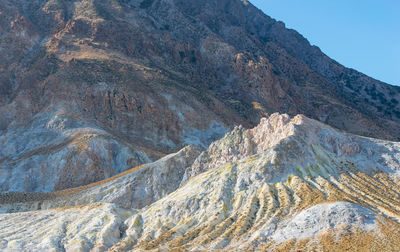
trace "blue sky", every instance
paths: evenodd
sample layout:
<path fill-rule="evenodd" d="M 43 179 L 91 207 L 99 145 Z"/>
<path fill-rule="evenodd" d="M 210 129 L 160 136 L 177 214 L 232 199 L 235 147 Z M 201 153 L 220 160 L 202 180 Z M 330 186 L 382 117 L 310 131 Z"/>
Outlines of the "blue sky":
<path fill-rule="evenodd" d="M 249 0 L 268 15 L 285 23 L 287 27 L 296 30 L 309 40 L 311 44 L 316 45 L 327 55 L 347 67 L 351 67 L 376 79 L 395 85 L 400 85 L 400 0 Z"/>

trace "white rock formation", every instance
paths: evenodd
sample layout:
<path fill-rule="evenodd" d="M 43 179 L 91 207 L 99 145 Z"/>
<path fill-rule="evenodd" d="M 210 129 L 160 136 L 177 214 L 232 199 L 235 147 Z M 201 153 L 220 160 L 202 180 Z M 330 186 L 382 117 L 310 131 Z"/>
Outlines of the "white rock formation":
<path fill-rule="evenodd" d="M 18 211 L 55 206 L 67 208 L 52 209 L 30 212 L 2 214 L 0 218 L 0 249 L 41 250 L 68 250 L 97 251 L 194 250 L 250 251 L 254 250 L 271 251 L 309 250 L 314 251 L 338 251 L 364 248 L 368 250 L 395 251 L 400 249 L 399 242 L 400 190 L 399 176 L 400 166 L 400 143 L 377 140 L 346 134 L 303 116 L 297 116 L 292 119 L 285 115 L 275 114 L 264 120 L 256 128 L 248 130 L 237 128 L 222 139 L 214 143 L 194 161 L 198 153 L 190 147 L 140 169 L 128 172 L 104 182 L 65 194 L 15 195 L 1 195 L 0 200 L 2 211 Z M 40 229 L 40 236 L 27 234 Z M 80 207 L 75 205 L 91 203 Z"/>
<path fill-rule="evenodd" d="M 364 230 L 369 231 L 379 229 L 375 223 L 375 219 L 376 217 L 373 211 L 364 207 L 346 202 L 333 202 L 335 203 L 320 204 L 316 205 L 301 212 L 290 219 L 279 224 L 280 227 L 276 230 L 272 236 L 272 239 L 276 241 L 286 241 L 292 239 L 304 239 L 316 236 L 323 231 L 340 227 L 341 225 L 350 226 L 356 226 Z"/>
<path fill-rule="evenodd" d="M 114 244 L 119 241 L 123 232 L 123 223 L 127 216 L 134 214 L 134 210 L 125 210 L 111 204 L 95 204 L 75 208 L 46 210 L 26 213 L 6 214 L 0 215 L 0 251 L 89 251 L 93 249 L 99 251 L 103 251 Z M 13 223 L 14 228 L 19 232 L 7 232 L 10 228 L 9 223 Z"/>

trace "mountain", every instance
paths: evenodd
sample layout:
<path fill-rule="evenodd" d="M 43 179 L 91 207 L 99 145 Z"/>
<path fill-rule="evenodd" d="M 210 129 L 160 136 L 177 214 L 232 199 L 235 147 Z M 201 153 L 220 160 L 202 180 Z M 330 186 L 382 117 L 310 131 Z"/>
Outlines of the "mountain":
<path fill-rule="evenodd" d="M 357 136 L 339 131 L 317 121 L 301 115 L 291 118 L 287 115 L 274 114 L 252 129 L 236 128 L 201 153 L 192 147 L 187 147 L 158 161 L 139 167 L 107 180 L 79 188 L 50 193 L 2 193 L 0 201 L 0 250 L 73 251 L 145 251 L 149 250 L 184 251 L 194 250 L 207 251 L 213 250 L 230 251 L 290 251 L 294 250 L 319 251 L 399 251 L 400 205 L 400 143 Z"/>
<path fill-rule="evenodd" d="M 303 114 L 339 129 L 359 135 L 390 140 L 400 140 L 400 88 L 380 82 L 351 69 L 347 69 L 324 54 L 295 31 L 286 29 L 284 24 L 268 17 L 246 0 L 27 0 L 12 1 L 0 0 L 0 191 L 50 192 L 84 185 L 110 177 L 137 166 L 154 161 L 187 145 L 195 145 L 203 149 L 237 125 L 242 125 L 247 128 L 256 126 L 261 118 L 279 112 L 291 115 Z"/>
<path fill-rule="evenodd" d="M 0 0 L 0 251 L 7 251 L 350 251 L 400 251 L 400 141 L 400 88 L 383 83 L 341 65 L 324 54 L 294 30 L 286 29 L 284 24 L 267 16 L 246 0 Z"/>

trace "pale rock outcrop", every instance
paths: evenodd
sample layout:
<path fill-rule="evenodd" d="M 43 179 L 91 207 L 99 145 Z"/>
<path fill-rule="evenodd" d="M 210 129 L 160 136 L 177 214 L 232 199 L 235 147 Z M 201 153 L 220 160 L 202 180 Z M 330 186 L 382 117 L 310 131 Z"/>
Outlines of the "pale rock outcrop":
<path fill-rule="evenodd" d="M 58 247 L 66 246 L 73 242 L 73 236 L 46 230 L 47 214 L 57 211 L 54 222 L 69 226 L 69 219 L 62 216 L 79 211 L 83 220 L 91 216 L 86 209 L 97 209 L 99 205 L 94 201 L 107 202 L 107 197 L 122 196 L 112 205 L 115 210 L 101 208 L 105 215 L 115 214 L 122 207 L 127 207 L 123 198 L 131 199 L 132 194 L 128 194 L 125 186 L 133 181 L 140 181 L 150 170 L 157 179 L 145 184 L 134 183 L 133 193 L 138 188 L 160 191 L 143 207 L 125 211 L 113 227 L 119 226 L 121 236 L 110 241 L 103 241 L 100 236 L 88 244 L 77 244 L 76 248 L 86 251 L 93 247 L 113 251 L 179 250 L 268 251 L 299 249 L 307 251 L 370 249 L 378 248 L 383 251 L 398 250 L 400 205 L 399 160 L 400 143 L 361 137 L 344 133 L 301 115 L 291 118 L 286 115 L 273 114 L 270 118 L 262 120 L 256 128 L 248 130 L 238 128 L 210 146 L 208 150 L 199 156 L 195 149 L 188 147 L 175 154 L 123 175 L 66 196 L 71 199 L 85 198 L 90 199 L 89 205 L 2 215 L 0 238 L 4 249 L 18 246 L 23 249 L 35 250 L 42 246 L 50 246 L 52 240 L 61 241 Z M 45 227 L 43 244 L 39 246 L 36 238 L 22 235 L 29 226 Z M 90 223 L 77 227 L 81 237 L 93 237 L 93 232 L 102 234 L 98 227 L 109 226 L 105 219 L 89 232 Z M 200 164 L 207 168 L 182 180 L 184 172 L 192 171 Z M 2 209 L 8 210 L 21 204 L 16 200 L 1 204 Z M 23 223 L 27 216 L 34 216 L 28 227 Z M 175 176 L 174 185 L 169 185 L 170 176 Z M 47 199 L 48 203 L 58 201 L 57 197 Z M 157 176 L 163 170 L 169 177 Z M 166 194 L 161 193 L 166 186 L 170 189 Z M 73 201 L 65 200 L 66 206 Z M 179 166 L 177 173 L 172 171 Z"/>
<path fill-rule="evenodd" d="M 135 211 L 120 208 L 112 204 L 100 203 L 96 204 L 73 208 L 45 210 L 36 212 L 9 214 L 4 214 L 0 215 L 0 243 L 0 250 L 5 251 L 105 251 L 114 244 L 119 241 L 124 232 L 124 222 L 127 217 L 135 213 Z M 11 221 L 19 232 L 11 233 L 5 233 L 4 231 L 10 228 L 7 224 Z"/>
<path fill-rule="evenodd" d="M 333 203 L 319 204 L 305 210 L 304 210 L 290 219 L 279 224 L 277 230 L 272 234 L 272 239 L 278 242 L 283 242 L 292 239 L 298 239 L 300 240 L 316 236 L 321 232 L 337 228 L 351 228 L 354 226 L 366 231 L 373 231 L 379 229 L 375 222 L 376 217 L 372 210 L 358 205 L 345 202 L 335 202 Z"/>

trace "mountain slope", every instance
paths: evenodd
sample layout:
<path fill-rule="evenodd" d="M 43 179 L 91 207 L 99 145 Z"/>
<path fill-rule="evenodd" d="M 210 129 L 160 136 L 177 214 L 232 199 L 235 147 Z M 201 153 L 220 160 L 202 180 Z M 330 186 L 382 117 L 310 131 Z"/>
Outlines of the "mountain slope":
<path fill-rule="evenodd" d="M 101 190 L 93 189 L 78 197 L 90 197 L 92 204 L 72 207 L 75 203 L 71 199 L 61 208 L 32 212 L 4 214 L 0 215 L 2 249 L 11 248 L 34 250 L 58 248 L 70 249 L 124 251 L 131 250 L 136 251 L 166 249 L 191 250 L 211 250 L 215 249 L 245 251 L 253 250 L 284 251 L 291 249 L 326 251 L 338 251 L 359 249 L 388 251 L 399 250 L 398 233 L 400 217 L 400 143 L 361 137 L 341 132 L 314 120 L 301 116 L 291 118 L 286 115 L 272 114 L 269 119 L 263 119 L 257 127 L 248 130 L 238 127 L 222 139 L 210 145 L 209 149 L 199 155 L 193 152 L 197 160 L 189 159 L 189 166 L 184 169 L 179 168 L 182 182 L 176 190 L 134 210 L 121 209 L 121 201 L 106 201 Z M 132 195 L 124 194 L 124 185 L 134 177 L 143 178 L 141 171 L 158 165 L 155 163 L 112 180 L 114 184 L 111 188 L 114 194 L 132 199 Z M 1 211 L 16 211 L 15 206 L 22 206 L 19 211 L 30 210 L 36 199 L 27 204 L 28 199 L 20 200 L 30 194 L 20 195 L 18 200 L 6 199 L 4 193 L 1 198 Z M 160 162 L 165 164 L 177 158 L 181 160 L 192 152 L 189 148 Z M 40 236 L 27 235 L 34 228 L 40 230 Z M 96 184 L 91 188 L 106 188 L 108 182 Z M 173 167 L 186 167 L 185 163 L 173 162 Z M 169 184 L 168 180 L 157 180 L 161 187 Z M 132 189 L 133 198 L 143 193 Z M 161 165 L 159 169 L 169 169 L 167 165 Z M 73 219 L 76 214 L 81 215 L 79 220 Z M 61 202 L 55 198 L 54 203 Z M 22 205 L 17 201 L 25 201 Z"/>
<path fill-rule="evenodd" d="M 166 154 L 177 151 L 187 144 L 195 144 L 205 148 L 213 141 L 221 137 L 235 125 L 255 126 L 260 118 L 278 111 L 292 115 L 301 113 L 335 127 L 355 134 L 397 141 L 400 136 L 399 88 L 379 82 L 353 70 L 345 68 L 325 55 L 295 31 L 286 29 L 283 24 L 266 16 L 247 1 L 237 0 L 76 0 L 72 1 L 60 0 L 7 1 L 0 0 L 0 143 L 15 146 L 16 153 L 0 151 L 0 173 L 13 172 L 5 177 L 15 181 L 25 181 L 16 188 L 1 182 L 1 190 L 38 191 L 49 191 L 83 185 L 108 177 L 137 165 L 158 159 Z M 58 111 L 110 136 L 104 145 L 110 146 L 117 140 L 119 146 L 131 145 L 128 152 L 144 154 L 148 157 L 130 161 L 130 154 L 114 167 L 109 166 L 114 157 L 105 157 L 102 151 L 92 154 L 106 161 L 97 171 L 105 176 L 94 176 L 85 163 L 88 158 L 86 152 L 76 154 L 76 169 L 82 172 L 86 178 L 72 183 L 63 180 L 60 186 L 39 187 L 25 175 L 39 173 L 43 166 L 49 171 L 55 170 L 51 165 L 38 161 L 27 167 L 23 161 L 14 162 L 22 153 L 32 153 L 35 159 L 50 160 L 52 155 L 40 157 L 41 144 L 56 156 L 63 156 L 63 149 L 31 136 L 37 130 L 29 127 L 45 128 Z M 10 137 L 16 132 L 24 132 L 28 128 L 31 132 Z M 56 171 L 54 181 L 62 180 Z M 20 173 L 21 167 L 29 172 Z M 54 132 L 45 133 L 52 137 Z"/>
<path fill-rule="evenodd" d="M 141 208 L 150 204 L 176 190 L 179 186 L 186 169 L 191 166 L 195 159 L 199 154 L 198 150 L 190 146 L 188 146 L 176 153 L 168 155 L 165 157 L 152 163 L 139 166 L 107 179 L 95 183 L 80 187 L 49 193 L 39 193 L 11 192 L 0 194 L 0 213 L 47 209 L 51 208 L 81 205 L 96 202 L 116 203 L 120 206 L 127 208 Z"/>
<path fill-rule="evenodd" d="M 83 122 L 61 111 L 55 113 L 37 116 L 27 125 L 23 127 L 15 127 L 0 136 L 0 153 L 3 157 L 0 161 L 0 183 L 2 191 L 53 191 L 87 184 L 104 179 L 141 164 L 150 162 L 150 158 L 138 147 L 121 140 L 92 124 Z M 81 167 L 85 167 L 84 172 Z"/>

